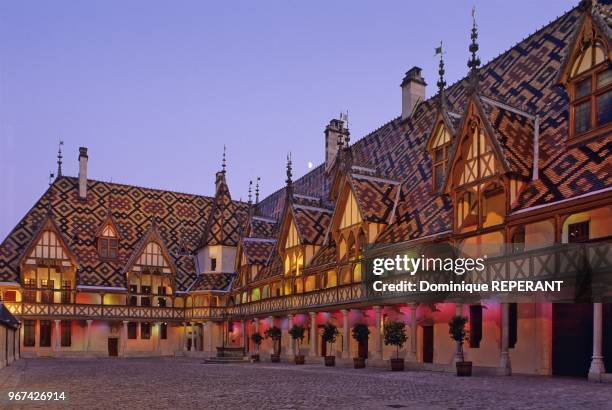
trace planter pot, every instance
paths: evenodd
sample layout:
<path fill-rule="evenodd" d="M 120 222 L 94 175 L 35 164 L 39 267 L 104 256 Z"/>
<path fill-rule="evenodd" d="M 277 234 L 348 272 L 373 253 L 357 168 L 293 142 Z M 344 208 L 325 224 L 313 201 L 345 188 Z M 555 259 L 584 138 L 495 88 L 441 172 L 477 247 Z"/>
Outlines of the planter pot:
<path fill-rule="evenodd" d="M 404 359 L 400 359 L 394 358 L 396 359 L 390 359 L 390 364 L 392 372 L 393 371 L 404 371 Z"/>
<path fill-rule="evenodd" d="M 365 362 L 365 358 L 357 357 L 359 358 L 353 358 L 354 364 L 354 368 L 357 369 L 365 368 L 366 366 Z"/>
<path fill-rule="evenodd" d="M 295 364 L 298 365 L 303 365 L 305 362 L 305 356 L 303 355 L 296 355 L 295 358 Z"/>
<path fill-rule="evenodd" d="M 335 366 L 335 356 L 325 356 L 324 361 L 325 359 L 325 366 L 326 366 L 330 367 Z"/>
<path fill-rule="evenodd" d="M 457 376 L 462 377 L 470 377 L 472 374 L 472 362 L 467 361 L 464 361 L 460 362 L 456 362 Z"/>
<path fill-rule="evenodd" d="M 258 354 L 254 354 L 252 355 L 251 356 L 251 360 L 254 362 L 260 362 L 260 355 Z"/>
<path fill-rule="evenodd" d="M 271 357 L 271 362 L 276 363 L 280 362 L 280 355 L 272 354 Z"/>

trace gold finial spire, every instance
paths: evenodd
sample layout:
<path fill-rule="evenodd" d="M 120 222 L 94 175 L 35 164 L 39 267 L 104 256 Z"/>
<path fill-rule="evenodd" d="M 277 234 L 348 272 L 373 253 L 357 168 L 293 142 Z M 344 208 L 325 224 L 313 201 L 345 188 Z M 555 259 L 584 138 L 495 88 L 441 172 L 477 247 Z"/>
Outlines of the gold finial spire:
<path fill-rule="evenodd" d="M 57 167 L 58 165 L 57 172 L 57 177 L 61 177 L 62 175 L 62 161 L 63 157 L 62 152 L 62 147 L 64 143 L 63 140 L 59 140 L 58 148 L 57 161 Z"/>
<path fill-rule="evenodd" d="M 481 64 L 480 60 L 477 55 L 477 51 L 479 50 L 479 46 L 477 42 L 478 36 L 478 31 L 476 21 L 476 9 L 473 5 L 472 11 L 472 15 L 473 23 L 471 31 L 471 39 L 472 41 L 469 47 L 469 49 L 471 56 L 468 62 L 468 66 L 470 69 L 470 75 L 474 77 L 476 76 L 476 71 Z"/>
<path fill-rule="evenodd" d="M 226 147 L 224 144 L 223 148 L 222 163 L 222 172 L 225 173 L 226 171 Z"/>
<path fill-rule="evenodd" d="M 291 186 L 292 184 L 292 165 L 291 152 L 289 152 L 287 156 L 287 160 L 286 173 L 287 177 L 286 182 L 288 186 Z"/>

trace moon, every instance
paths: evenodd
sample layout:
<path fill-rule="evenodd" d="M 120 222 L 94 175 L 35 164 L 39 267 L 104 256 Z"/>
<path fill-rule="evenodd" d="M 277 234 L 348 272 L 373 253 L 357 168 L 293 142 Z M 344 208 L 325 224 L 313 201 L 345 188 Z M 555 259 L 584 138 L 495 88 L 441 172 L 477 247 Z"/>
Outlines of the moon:
<path fill-rule="evenodd" d="M 310 160 L 307 165 L 308 167 L 308 169 L 312 169 L 313 168 L 313 164 Z"/>

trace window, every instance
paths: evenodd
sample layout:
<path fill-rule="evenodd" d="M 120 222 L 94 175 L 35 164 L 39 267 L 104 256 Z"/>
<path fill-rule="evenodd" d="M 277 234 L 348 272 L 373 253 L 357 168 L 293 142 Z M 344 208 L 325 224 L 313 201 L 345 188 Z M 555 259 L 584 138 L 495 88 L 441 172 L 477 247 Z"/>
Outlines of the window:
<path fill-rule="evenodd" d="M 482 313 L 483 305 L 470 305 L 470 313 L 469 322 L 470 326 L 469 337 L 469 342 L 470 348 L 479 348 L 482 337 Z"/>
<path fill-rule="evenodd" d="M 31 253 L 30 252 L 30 257 L 41 259 L 46 259 L 63 260 L 68 259 L 65 254 L 60 241 L 54 231 L 50 230 L 45 230 Z"/>
<path fill-rule="evenodd" d="M 41 320 L 40 323 L 40 337 L 39 346 L 42 347 L 50 347 L 51 345 L 51 334 L 52 330 L 51 325 L 51 321 L 47 320 Z"/>
<path fill-rule="evenodd" d="M 524 227 L 520 227 L 515 230 L 515 231 L 512 237 L 512 253 L 519 253 L 524 252 L 525 248 L 525 229 Z"/>
<path fill-rule="evenodd" d="M 61 282 L 63 283 L 62 284 L 61 303 L 66 304 L 72 303 L 71 302 L 71 282 L 69 281 L 65 280 Z"/>
<path fill-rule="evenodd" d="M 32 320 L 25 320 L 24 323 L 24 346 L 29 347 L 34 347 L 35 345 L 36 323 L 36 321 Z"/>
<path fill-rule="evenodd" d="M 145 306 L 147 307 L 151 306 L 151 297 L 141 296 L 141 306 Z M 141 293 L 147 295 L 151 294 L 151 287 L 149 286 L 141 286 Z"/>
<path fill-rule="evenodd" d="M 588 241 L 589 237 L 589 221 L 585 221 L 578 223 L 570 224 L 568 227 L 568 242 L 571 243 L 581 242 Z"/>
<path fill-rule="evenodd" d="M 217 259 L 215 258 L 210 258 L 210 270 L 212 271 L 216 271 L 217 267 Z"/>
<path fill-rule="evenodd" d="M 111 224 L 107 224 L 102 231 L 100 236 L 98 240 L 99 252 L 100 257 L 106 259 L 116 259 L 118 256 L 118 241 L 117 234 L 115 230 Z"/>
<path fill-rule="evenodd" d="M 432 160 L 432 167 L 433 187 L 434 191 L 440 190 L 445 177 L 445 173 L 447 168 L 449 147 L 450 147 L 451 138 L 450 134 L 442 122 L 440 121 L 433 136 L 430 153 Z"/>
<path fill-rule="evenodd" d="M 61 323 L 61 346 L 63 347 L 67 347 L 71 346 L 71 321 L 67 320 L 62 320 Z"/>
<path fill-rule="evenodd" d="M 582 49 L 573 64 L 570 74 L 570 79 L 568 87 L 568 92 L 570 96 L 570 138 L 581 136 L 589 137 L 593 135 L 593 131 L 611 123 L 612 119 L 612 69 L 607 61 L 607 51 L 603 42 L 595 39 L 587 43 Z"/>
<path fill-rule="evenodd" d="M 151 324 L 147 322 L 142 322 L 141 325 L 141 337 L 139 338 L 146 340 L 150 339 L 151 335 Z"/>
<path fill-rule="evenodd" d="M 54 286 L 54 281 L 52 280 L 42 279 L 41 282 L 41 288 L 44 289 L 41 294 L 41 303 L 48 303 L 46 304 L 54 303 L 54 294 L 53 290 Z"/>
<path fill-rule="evenodd" d="M 161 323 L 160 330 L 160 337 L 162 340 L 166 340 L 167 338 L 167 323 Z"/>
<path fill-rule="evenodd" d="M 128 339 L 136 339 L 137 337 L 137 323 L 135 322 L 129 322 L 128 325 Z"/>
<path fill-rule="evenodd" d="M 24 279 L 24 302 L 29 303 L 36 303 L 36 284 L 35 279 L 31 278 L 26 278 L 28 279 Z"/>
<path fill-rule="evenodd" d="M 16 300 L 16 291 L 11 290 L 9 291 L 5 291 L 4 294 L 4 301 L 9 302 L 15 302 Z"/>

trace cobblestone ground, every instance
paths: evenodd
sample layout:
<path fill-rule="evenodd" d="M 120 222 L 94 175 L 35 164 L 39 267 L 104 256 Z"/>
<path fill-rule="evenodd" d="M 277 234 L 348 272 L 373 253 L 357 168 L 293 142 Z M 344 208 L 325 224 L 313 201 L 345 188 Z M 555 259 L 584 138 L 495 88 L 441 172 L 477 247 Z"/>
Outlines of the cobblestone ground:
<path fill-rule="evenodd" d="M 257 409 L 312 409 L 317 408 L 362 409 L 391 409 L 396 408 L 419 409 L 498 409 L 502 408 L 525 409 L 612 409 L 612 385 L 588 383 L 584 380 L 525 376 L 457 378 L 451 374 L 427 372 L 392 372 L 381 369 L 326 368 L 321 365 L 296 366 L 291 364 L 202 364 L 200 360 L 183 358 L 113 360 L 109 359 L 84 360 L 52 359 L 23 359 L 11 366 L 0 371 L 0 404 L 5 408 L 7 391 L 67 391 L 68 400 L 62 407 L 86 409 L 144 408 Z M 13 408 L 45 408 L 50 404 L 21 405 Z"/>

